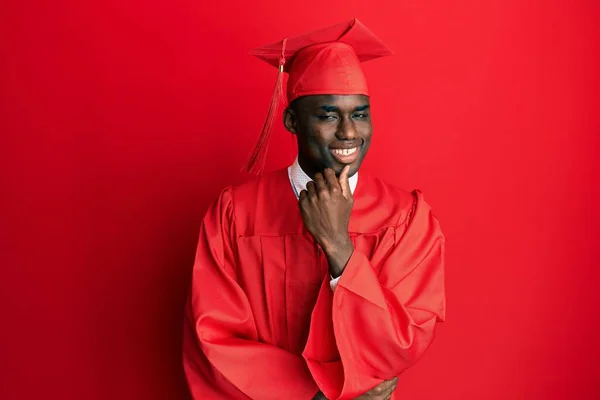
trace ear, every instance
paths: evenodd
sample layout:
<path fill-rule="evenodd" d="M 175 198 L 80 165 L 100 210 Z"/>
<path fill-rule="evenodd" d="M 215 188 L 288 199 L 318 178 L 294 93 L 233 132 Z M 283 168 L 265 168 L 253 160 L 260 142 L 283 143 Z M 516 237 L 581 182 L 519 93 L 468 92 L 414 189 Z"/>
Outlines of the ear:
<path fill-rule="evenodd" d="M 283 122 L 286 129 L 293 134 L 297 134 L 297 118 L 295 112 L 288 106 L 285 110 L 283 116 Z"/>

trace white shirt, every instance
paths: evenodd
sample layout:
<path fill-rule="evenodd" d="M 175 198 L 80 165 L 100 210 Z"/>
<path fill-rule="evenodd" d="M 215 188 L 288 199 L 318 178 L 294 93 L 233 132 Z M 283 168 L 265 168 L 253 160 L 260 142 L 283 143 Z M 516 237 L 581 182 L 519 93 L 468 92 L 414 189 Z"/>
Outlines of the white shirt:
<path fill-rule="evenodd" d="M 295 160 L 292 165 L 288 167 L 288 173 L 291 184 L 297 198 L 302 190 L 306 190 L 306 186 L 308 182 L 313 181 L 302 169 L 299 164 L 297 156 Z M 348 178 L 350 189 L 353 194 L 357 186 L 358 178 L 358 172 L 352 176 Z"/>
<path fill-rule="evenodd" d="M 306 186 L 308 182 L 313 181 L 302 169 L 299 164 L 297 156 L 294 162 L 288 169 L 288 173 L 291 185 L 297 198 L 299 198 L 299 195 L 302 190 L 306 190 Z M 352 176 L 348 178 L 349 185 L 352 193 L 354 193 L 357 185 L 358 179 L 358 172 Z M 330 285 L 331 289 L 334 290 L 341 276 L 337 278 L 331 278 Z"/>

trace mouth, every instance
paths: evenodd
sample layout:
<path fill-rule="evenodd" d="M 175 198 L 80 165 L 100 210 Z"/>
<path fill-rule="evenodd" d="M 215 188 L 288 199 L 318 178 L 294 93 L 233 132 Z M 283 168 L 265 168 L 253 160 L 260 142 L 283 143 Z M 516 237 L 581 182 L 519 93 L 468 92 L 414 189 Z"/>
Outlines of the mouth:
<path fill-rule="evenodd" d="M 357 160 L 360 153 L 360 146 L 349 148 L 330 148 L 330 151 L 334 158 L 341 164 L 347 165 L 352 163 Z"/>

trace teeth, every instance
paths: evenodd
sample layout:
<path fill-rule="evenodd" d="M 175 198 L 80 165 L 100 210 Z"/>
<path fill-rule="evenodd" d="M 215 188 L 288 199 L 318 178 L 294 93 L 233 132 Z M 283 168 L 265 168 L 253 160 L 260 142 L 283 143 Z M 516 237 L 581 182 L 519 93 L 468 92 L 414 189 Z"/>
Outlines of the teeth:
<path fill-rule="evenodd" d="M 357 151 L 357 150 L 356 146 L 355 148 L 347 149 L 332 149 L 332 152 L 337 155 L 346 156 L 350 155 Z"/>

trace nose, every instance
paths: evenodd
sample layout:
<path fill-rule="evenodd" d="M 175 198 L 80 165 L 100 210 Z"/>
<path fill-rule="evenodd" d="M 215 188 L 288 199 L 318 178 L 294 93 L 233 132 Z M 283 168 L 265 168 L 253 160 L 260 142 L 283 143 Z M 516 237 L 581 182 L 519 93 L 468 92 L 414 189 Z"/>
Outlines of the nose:
<path fill-rule="evenodd" d="M 348 116 L 343 116 L 340 121 L 336 135 L 340 140 L 352 140 L 358 137 L 358 134 L 354 122 L 352 118 Z"/>

